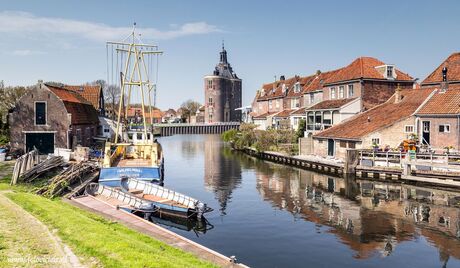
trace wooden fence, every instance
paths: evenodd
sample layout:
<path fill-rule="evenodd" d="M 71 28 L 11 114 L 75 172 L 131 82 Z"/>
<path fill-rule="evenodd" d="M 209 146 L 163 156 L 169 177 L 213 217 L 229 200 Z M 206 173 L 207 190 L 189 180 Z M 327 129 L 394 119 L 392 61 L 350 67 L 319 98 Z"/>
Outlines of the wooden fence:
<path fill-rule="evenodd" d="M 11 185 L 15 185 L 16 184 L 19 177 L 39 163 L 40 161 L 39 153 L 37 149 L 35 149 L 23 155 L 17 159 L 14 167 L 11 181 Z"/>

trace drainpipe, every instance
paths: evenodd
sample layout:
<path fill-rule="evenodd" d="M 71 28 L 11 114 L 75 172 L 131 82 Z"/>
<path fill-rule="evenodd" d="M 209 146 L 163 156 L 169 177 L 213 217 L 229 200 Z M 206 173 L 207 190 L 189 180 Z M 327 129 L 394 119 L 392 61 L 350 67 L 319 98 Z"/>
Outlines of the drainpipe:
<path fill-rule="evenodd" d="M 460 150 L 460 114 L 457 115 L 458 123 L 458 127 L 456 132 L 458 136 L 458 141 L 457 150 Z"/>

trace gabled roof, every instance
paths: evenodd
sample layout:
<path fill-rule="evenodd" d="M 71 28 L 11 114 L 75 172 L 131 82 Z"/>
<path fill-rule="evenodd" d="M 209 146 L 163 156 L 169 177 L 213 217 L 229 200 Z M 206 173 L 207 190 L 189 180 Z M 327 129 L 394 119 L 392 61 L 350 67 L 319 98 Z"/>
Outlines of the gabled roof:
<path fill-rule="evenodd" d="M 68 113 L 72 114 L 71 115 L 71 125 L 90 124 L 98 124 L 99 122 L 98 116 L 97 112 L 90 102 L 74 91 L 63 88 L 46 84 L 44 85 L 60 99 L 62 100 Z"/>
<path fill-rule="evenodd" d="M 318 103 L 306 109 L 306 111 L 318 110 L 333 109 L 338 109 L 347 104 L 357 99 L 358 98 L 347 98 L 343 99 L 325 100 L 323 101 Z"/>
<path fill-rule="evenodd" d="M 456 115 L 460 114 L 460 86 L 458 85 L 454 86 L 450 85 L 448 89 L 444 93 L 438 89 L 436 93 L 425 103 L 417 113 L 419 115 Z"/>
<path fill-rule="evenodd" d="M 449 82 L 460 81 L 460 52 L 459 52 L 451 54 L 445 61 L 444 61 L 422 82 L 422 86 L 427 85 L 438 84 L 442 82 L 442 69 L 447 66 L 447 79 Z"/>
<path fill-rule="evenodd" d="M 102 89 L 100 85 L 64 85 L 63 87 L 66 89 L 71 90 L 78 93 L 93 105 L 95 109 L 99 109 L 103 107 L 99 107 L 100 102 L 99 101 L 102 95 Z"/>
<path fill-rule="evenodd" d="M 345 139 L 358 140 L 367 135 L 377 130 L 382 129 L 391 125 L 414 114 L 416 111 L 430 95 L 433 91 L 433 89 L 420 89 L 416 90 L 412 89 L 401 90 L 402 101 L 395 103 L 395 94 L 388 101 L 365 112 L 359 114 L 341 123 L 316 134 L 314 137 L 319 138 L 330 138 Z"/>
<path fill-rule="evenodd" d="M 385 65 L 385 63 L 375 58 L 371 57 L 360 57 L 355 60 L 347 66 L 341 69 L 326 81 L 326 84 L 329 84 L 346 81 L 360 79 L 375 79 L 386 80 L 382 73 L 381 73 L 374 67 Z M 395 81 L 413 81 L 413 78 L 407 74 L 395 69 L 396 73 L 396 77 Z"/>

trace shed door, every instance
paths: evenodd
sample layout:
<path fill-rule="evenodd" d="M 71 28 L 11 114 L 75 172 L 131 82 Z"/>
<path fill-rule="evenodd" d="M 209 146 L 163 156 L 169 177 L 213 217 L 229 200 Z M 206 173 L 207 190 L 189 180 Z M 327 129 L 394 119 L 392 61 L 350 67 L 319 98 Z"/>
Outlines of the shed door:
<path fill-rule="evenodd" d="M 35 146 L 41 154 L 46 154 L 53 153 L 54 151 L 54 133 L 27 133 L 26 136 L 26 150 L 27 152 L 33 150 Z"/>

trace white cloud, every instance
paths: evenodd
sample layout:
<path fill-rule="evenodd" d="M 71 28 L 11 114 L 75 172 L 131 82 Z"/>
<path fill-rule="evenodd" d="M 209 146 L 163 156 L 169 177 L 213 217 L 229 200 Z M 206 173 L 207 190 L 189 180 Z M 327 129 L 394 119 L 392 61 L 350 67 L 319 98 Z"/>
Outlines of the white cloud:
<path fill-rule="evenodd" d="M 43 17 L 39 17 L 27 12 L 9 11 L 0 12 L 0 33 L 6 33 L 20 35 L 51 35 L 67 35 L 81 37 L 89 40 L 98 41 L 117 41 L 127 36 L 132 31 L 132 27 L 115 27 L 100 23 L 59 18 Z M 163 31 L 155 28 L 137 28 L 137 32 L 141 33 L 143 38 L 156 40 L 161 39 L 169 39 L 192 35 L 206 34 L 223 31 L 216 26 L 202 22 L 192 22 L 181 25 L 174 24 L 172 29 Z"/>
<path fill-rule="evenodd" d="M 14 50 L 6 54 L 8 54 L 16 56 L 25 56 L 36 55 L 40 55 L 45 54 L 45 53 L 41 51 L 37 51 L 26 49 L 22 50 Z"/>

